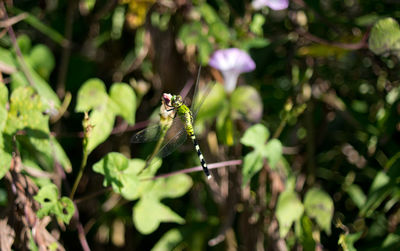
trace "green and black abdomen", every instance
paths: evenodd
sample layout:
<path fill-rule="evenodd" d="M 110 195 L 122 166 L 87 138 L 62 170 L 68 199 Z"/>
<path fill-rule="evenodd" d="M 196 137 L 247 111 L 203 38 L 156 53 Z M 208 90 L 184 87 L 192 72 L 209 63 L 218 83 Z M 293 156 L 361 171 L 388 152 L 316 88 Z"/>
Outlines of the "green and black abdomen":
<path fill-rule="evenodd" d="M 211 177 L 207 164 L 201 151 L 198 143 L 194 133 L 193 124 L 193 117 L 191 112 L 189 108 L 185 105 L 180 105 L 177 109 L 178 114 L 183 122 L 187 133 L 189 137 L 191 137 L 192 140 L 196 151 L 200 161 L 202 168 L 208 179 L 212 178 Z"/>

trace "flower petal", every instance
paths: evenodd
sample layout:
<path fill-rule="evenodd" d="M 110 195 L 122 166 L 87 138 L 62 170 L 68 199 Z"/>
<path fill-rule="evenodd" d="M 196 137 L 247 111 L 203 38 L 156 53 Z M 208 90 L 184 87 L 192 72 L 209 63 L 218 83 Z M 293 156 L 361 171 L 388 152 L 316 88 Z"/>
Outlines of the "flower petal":
<path fill-rule="evenodd" d="M 209 61 L 209 65 L 219 70 L 224 71 L 234 71 L 239 73 L 247 72 L 251 71 L 255 69 L 255 64 L 251 57 L 245 52 L 239 49 L 235 48 L 226 49 L 218 50 L 214 52 Z"/>
<path fill-rule="evenodd" d="M 282 10 L 288 8 L 289 2 L 288 0 L 270 0 L 266 1 L 268 2 L 267 6 L 273 10 Z"/>
<path fill-rule="evenodd" d="M 266 6 L 267 6 L 273 10 L 282 10 L 288 8 L 289 2 L 289 0 L 255 0 L 251 3 L 253 7 L 256 10 L 260 9 Z"/>

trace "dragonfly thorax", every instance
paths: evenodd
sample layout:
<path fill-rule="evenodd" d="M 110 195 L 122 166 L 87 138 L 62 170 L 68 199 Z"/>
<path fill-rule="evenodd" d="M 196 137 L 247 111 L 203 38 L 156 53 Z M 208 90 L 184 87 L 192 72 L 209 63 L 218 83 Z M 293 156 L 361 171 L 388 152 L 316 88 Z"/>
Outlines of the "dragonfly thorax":
<path fill-rule="evenodd" d="M 183 104 L 182 97 L 179 95 L 173 95 L 171 99 L 171 103 L 172 107 L 177 108 L 181 107 Z"/>

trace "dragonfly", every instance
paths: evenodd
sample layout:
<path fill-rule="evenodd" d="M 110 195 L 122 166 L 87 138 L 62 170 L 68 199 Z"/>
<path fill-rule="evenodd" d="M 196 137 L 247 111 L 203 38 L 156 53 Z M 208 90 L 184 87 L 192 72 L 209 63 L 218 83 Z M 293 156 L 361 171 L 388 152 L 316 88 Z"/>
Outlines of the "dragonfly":
<path fill-rule="evenodd" d="M 157 141 L 157 144 L 153 152 L 147 160 L 145 167 L 156 156 L 163 158 L 171 153 L 182 144 L 186 141 L 188 135 L 191 139 L 203 170 L 208 179 L 212 177 L 210 173 L 194 132 L 194 121 L 198 111 L 205 99 L 207 90 L 198 105 L 193 105 L 190 107 L 197 109 L 193 112 L 183 101 L 182 97 L 179 95 L 173 95 L 168 93 L 164 93 L 161 98 L 162 104 L 160 111 L 160 120 L 159 124 L 147 127 L 146 129 L 140 131 L 132 136 L 131 143 L 140 143 L 153 141 Z M 172 124 L 179 124 L 177 120 L 181 121 L 183 125 L 175 135 L 164 144 L 163 145 L 165 139 L 168 131 L 173 131 Z M 198 87 L 201 67 L 199 67 L 197 78 L 195 86 L 194 97 L 195 98 L 198 91 Z"/>

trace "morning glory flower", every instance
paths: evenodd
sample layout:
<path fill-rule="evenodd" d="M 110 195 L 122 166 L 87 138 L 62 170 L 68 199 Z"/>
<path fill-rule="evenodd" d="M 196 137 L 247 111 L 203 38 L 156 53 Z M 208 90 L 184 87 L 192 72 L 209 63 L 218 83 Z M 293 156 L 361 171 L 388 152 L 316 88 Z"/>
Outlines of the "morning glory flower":
<path fill-rule="evenodd" d="M 242 73 L 253 71 L 255 68 L 255 63 L 252 59 L 246 52 L 236 48 L 229 48 L 215 51 L 211 57 L 209 63 L 209 65 L 221 71 L 224 78 L 225 84 L 225 89 L 227 93 L 231 93 L 235 89 L 239 75 Z"/>
<path fill-rule="evenodd" d="M 253 8 L 257 10 L 267 6 L 273 10 L 282 10 L 288 8 L 289 2 L 289 0 L 255 0 L 251 3 L 253 7 Z"/>

